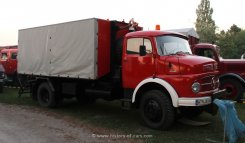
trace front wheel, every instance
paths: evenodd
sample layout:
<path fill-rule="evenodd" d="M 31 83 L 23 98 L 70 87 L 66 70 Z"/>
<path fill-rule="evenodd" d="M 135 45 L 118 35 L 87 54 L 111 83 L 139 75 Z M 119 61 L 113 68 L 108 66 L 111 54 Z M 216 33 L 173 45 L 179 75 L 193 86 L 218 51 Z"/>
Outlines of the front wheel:
<path fill-rule="evenodd" d="M 172 105 L 172 103 L 167 95 L 162 92 L 158 90 L 152 90 L 147 92 L 143 95 L 140 105 L 140 110 L 141 116 L 145 124 L 151 128 L 156 129 L 165 130 L 169 129 L 172 125 L 175 119 L 175 113 L 174 108 Z"/>
<path fill-rule="evenodd" d="M 226 78 L 228 79 L 224 79 L 220 80 L 220 82 L 221 86 L 220 84 L 221 89 L 226 89 L 226 93 L 225 98 L 231 100 L 235 100 L 239 102 L 243 96 L 244 89 L 240 82 L 235 79 L 234 79 Z"/>

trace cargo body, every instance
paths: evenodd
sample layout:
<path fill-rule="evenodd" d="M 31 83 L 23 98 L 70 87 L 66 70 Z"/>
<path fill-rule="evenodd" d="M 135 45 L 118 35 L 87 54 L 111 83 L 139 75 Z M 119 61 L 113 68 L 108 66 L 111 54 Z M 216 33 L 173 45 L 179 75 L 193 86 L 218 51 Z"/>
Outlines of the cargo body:
<path fill-rule="evenodd" d="M 128 109 L 133 107 L 138 108 L 145 124 L 150 127 L 156 129 L 169 129 L 175 120 L 176 111 L 180 110 L 182 114 L 193 116 L 198 115 L 212 106 L 212 101 L 216 96 L 224 94 L 218 88 L 219 84 L 217 67 L 217 63 L 213 60 L 208 58 L 191 55 L 191 51 L 186 36 L 178 33 L 162 31 L 143 31 L 132 18 L 129 23 L 92 18 L 83 20 L 27 29 L 21 30 L 19 32 L 18 72 L 23 78 L 28 79 L 28 87 L 30 87 L 31 96 L 38 101 L 41 106 L 48 107 L 57 107 L 63 99 L 76 97 L 79 102 L 93 102 L 99 98 L 107 100 L 121 100 L 121 104 L 124 109 Z M 19 90 L 23 93 L 23 87 Z"/>
<path fill-rule="evenodd" d="M 108 21 L 93 19 L 84 20 L 59 24 L 40 27 L 21 30 L 19 32 L 19 49 L 18 58 L 19 62 L 18 71 L 21 74 L 26 74 L 47 76 L 58 77 L 79 78 L 84 79 L 97 79 L 110 72 L 110 24 Z"/>

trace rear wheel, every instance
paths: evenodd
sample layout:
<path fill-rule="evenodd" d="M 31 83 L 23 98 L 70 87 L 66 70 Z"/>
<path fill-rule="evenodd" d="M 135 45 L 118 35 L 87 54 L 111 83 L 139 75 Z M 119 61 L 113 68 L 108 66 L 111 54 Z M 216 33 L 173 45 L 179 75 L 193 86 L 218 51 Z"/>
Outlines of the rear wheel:
<path fill-rule="evenodd" d="M 226 93 L 225 98 L 231 100 L 241 101 L 242 96 L 243 98 L 244 89 L 240 82 L 239 81 L 235 79 L 227 78 L 228 79 L 224 79 L 220 80 L 221 85 L 221 89 L 226 89 Z"/>
<path fill-rule="evenodd" d="M 38 88 L 37 95 L 38 102 L 40 106 L 47 107 L 55 107 L 57 105 L 58 101 L 54 92 L 55 91 L 52 91 L 48 83 L 44 82 L 40 84 Z"/>
<path fill-rule="evenodd" d="M 175 119 L 175 112 L 169 97 L 162 92 L 158 90 L 152 90 L 147 92 L 143 95 L 140 105 L 140 110 L 141 116 L 145 124 L 151 128 L 156 129 L 165 130 L 169 129 L 172 125 Z"/>

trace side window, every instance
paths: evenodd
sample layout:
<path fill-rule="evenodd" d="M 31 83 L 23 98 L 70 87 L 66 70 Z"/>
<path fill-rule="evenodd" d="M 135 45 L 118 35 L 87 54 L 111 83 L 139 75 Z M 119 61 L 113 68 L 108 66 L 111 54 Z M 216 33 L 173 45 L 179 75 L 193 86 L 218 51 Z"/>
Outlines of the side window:
<path fill-rule="evenodd" d="M 149 39 L 141 38 L 130 38 L 132 39 L 128 39 L 127 44 L 127 49 L 126 53 L 129 54 L 139 54 L 139 49 L 140 45 L 145 45 L 146 47 L 146 52 L 148 53 L 152 53 L 152 47 L 151 43 Z"/>
<path fill-rule="evenodd" d="M 210 58 L 215 59 L 214 54 L 213 56 L 213 51 L 208 49 L 206 50 L 204 50 L 204 56 Z"/>
<path fill-rule="evenodd" d="M 16 54 L 15 52 L 11 54 L 11 59 L 15 59 L 13 60 L 17 59 L 17 52 Z"/>
<path fill-rule="evenodd" d="M 149 39 L 144 39 L 144 45 L 146 46 L 146 50 L 147 54 L 153 53 L 152 52 L 152 47 L 151 43 Z"/>
<path fill-rule="evenodd" d="M 1 53 L 1 60 L 7 60 L 7 53 Z"/>

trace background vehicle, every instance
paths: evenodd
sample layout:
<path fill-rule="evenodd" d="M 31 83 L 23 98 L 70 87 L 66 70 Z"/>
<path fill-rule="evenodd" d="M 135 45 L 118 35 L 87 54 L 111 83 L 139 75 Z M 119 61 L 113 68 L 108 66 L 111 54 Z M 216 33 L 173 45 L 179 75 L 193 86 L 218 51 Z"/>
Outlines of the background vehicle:
<path fill-rule="evenodd" d="M 121 99 L 123 108 L 131 104 L 135 107 L 140 109 L 140 113 L 145 124 L 150 127 L 156 129 L 168 129 L 173 123 L 175 119 L 176 109 L 182 109 L 179 111 L 192 115 L 198 115 L 206 108 L 212 106 L 212 97 L 224 93 L 218 90 L 219 82 L 218 78 L 217 63 L 213 60 L 208 58 L 191 55 L 191 51 L 187 39 L 184 35 L 172 32 L 156 31 L 138 31 L 143 29 L 132 19 L 129 23 L 92 18 L 83 20 L 32 28 L 19 30 L 18 59 L 18 73 L 25 77 L 32 77 L 30 81 L 31 85 L 31 94 L 33 98 L 37 100 L 41 106 L 48 107 L 56 107 L 62 99 L 75 97 L 82 102 L 91 102 L 98 98 L 102 98 L 106 100 L 110 100 Z M 133 30 L 137 32 L 129 32 Z"/>
<path fill-rule="evenodd" d="M 244 100 L 244 96 L 243 96 L 245 88 L 245 61 L 240 59 L 225 59 L 221 58 L 219 52 L 220 48 L 216 45 L 204 43 L 200 43 L 193 46 L 194 55 L 195 54 L 197 55 L 209 57 L 217 61 L 219 70 L 221 75 L 220 76 L 220 88 L 222 89 L 226 89 L 227 93 L 225 97 L 229 99 L 232 99 L 237 101 L 240 102 Z"/>
<path fill-rule="evenodd" d="M 0 61 L 3 66 L 5 70 L 6 78 L 6 83 L 9 84 L 13 85 L 17 85 L 17 53 L 18 51 L 17 46 L 4 46 L 0 53 L 1 57 Z"/>
<path fill-rule="evenodd" d="M 192 53 L 196 55 L 208 57 L 214 59 L 218 64 L 218 69 L 220 73 L 220 78 L 219 76 L 220 82 L 220 88 L 222 89 L 226 89 L 226 93 L 225 98 L 235 100 L 239 102 L 245 99 L 243 95 L 245 90 L 245 61 L 240 59 L 224 59 L 220 57 L 220 52 L 219 54 L 220 49 L 217 45 L 206 43 L 198 43 L 199 41 L 199 37 L 198 35 L 193 28 L 187 28 L 185 29 L 178 29 L 173 31 L 179 32 L 189 37 L 189 44 L 191 45 Z"/>
<path fill-rule="evenodd" d="M 3 86 L 5 78 L 5 71 L 3 66 L 2 65 L 1 63 L 0 65 L 0 93 L 4 92 L 3 91 Z"/>

